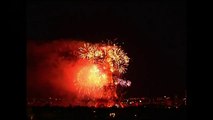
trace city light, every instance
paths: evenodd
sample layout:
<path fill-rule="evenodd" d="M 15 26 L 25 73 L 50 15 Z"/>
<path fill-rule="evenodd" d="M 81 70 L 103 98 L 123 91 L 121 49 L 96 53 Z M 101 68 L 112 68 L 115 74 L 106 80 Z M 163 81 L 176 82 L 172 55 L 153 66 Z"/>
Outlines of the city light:
<path fill-rule="evenodd" d="M 115 117 L 115 113 L 110 113 L 109 116 L 114 118 Z"/>

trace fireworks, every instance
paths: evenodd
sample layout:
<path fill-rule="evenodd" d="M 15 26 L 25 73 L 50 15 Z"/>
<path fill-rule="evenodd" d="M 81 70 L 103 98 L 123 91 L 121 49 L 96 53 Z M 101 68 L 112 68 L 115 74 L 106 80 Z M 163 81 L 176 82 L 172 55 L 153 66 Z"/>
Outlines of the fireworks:
<path fill-rule="evenodd" d="M 118 78 L 116 82 L 115 80 L 115 85 L 119 85 L 118 84 L 122 86 L 123 87 L 127 87 L 131 86 L 131 81 L 127 80 L 128 81 Z"/>
<path fill-rule="evenodd" d="M 79 54 L 80 58 L 87 59 L 94 62 L 94 63 L 101 64 L 105 64 L 104 69 L 108 66 L 110 70 L 112 73 L 116 73 L 117 72 L 121 74 L 126 72 L 126 71 L 129 61 L 130 58 L 124 52 L 121 48 L 121 47 L 114 45 L 116 44 L 111 45 L 103 44 L 96 44 L 92 45 L 88 43 L 85 43 L 84 46 L 79 48 Z"/>
<path fill-rule="evenodd" d="M 69 99 L 70 104 L 74 105 L 87 106 L 93 106 L 97 107 L 100 106 L 111 107 L 117 103 L 114 101 L 118 101 L 119 97 L 116 93 L 121 93 L 117 90 L 121 87 L 129 87 L 132 82 L 124 80 L 122 75 L 126 72 L 129 64 L 130 59 L 120 46 L 117 45 L 110 42 L 106 43 L 98 43 L 94 44 L 81 41 L 54 40 L 56 41 L 42 43 L 36 44 L 38 43 L 32 41 L 28 43 L 27 49 L 28 61 L 28 70 L 27 74 L 28 84 L 28 88 L 34 88 L 42 94 L 50 96 L 50 94 L 63 97 Z M 30 91 L 34 91 L 33 89 Z M 50 88 L 52 89 L 45 89 Z"/>
<path fill-rule="evenodd" d="M 79 48 L 78 55 L 79 59 L 87 60 L 90 64 L 86 66 L 79 70 L 77 80 L 75 81 L 75 85 L 80 86 L 78 91 L 83 94 L 92 97 L 92 99 L 107 99 L 112 102 L 114 100 L 112 99 L 117 99 L 118 97 L 116 93 L 117 86 L 118 84 L 122 86 L 123 87 L 129 87 L 132 83 L 119 78 L 121 75 L 125 73 L 129 64 L 129 59 L 130 59 L 127 55 L 121 48 L 121 47 L 114 44 L 103 44 L 105 43 L 99 44 L 95 44 L 85 43 L 80 47 Z"/>
<path fill-rule="evenodd" d="M 77 74 L 77 76 L 76 80 L 74 84 L 77 86 L 78 86 L 78 90 L 79 94 L 86 95 L 84 96 L 89 96 L 94 99 L 98 98 L 102 98 L 104 97 L 102 93 L 103 93 L 104 89 L 104 86 L 108 84 L 108 79 L 106 74 L 101 72 L 98 68 L 97 65 L 93 64 L 87 64 L 87 66 L 82 67 Z"/>

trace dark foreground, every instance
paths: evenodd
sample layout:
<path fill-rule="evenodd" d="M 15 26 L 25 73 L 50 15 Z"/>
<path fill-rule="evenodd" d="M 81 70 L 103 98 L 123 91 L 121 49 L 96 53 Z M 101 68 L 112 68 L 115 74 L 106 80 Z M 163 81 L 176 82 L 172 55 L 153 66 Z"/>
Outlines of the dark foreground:
<path fill-rule="evenodd" d="M 185 107 L 175 108 L 169 108 L 171 109 L 160 107 L 152 107 L 154 106 L 148 107 L 137 107 L 117 108 L 97 108 L 77 107 L 69 107 L 65 108 L 61 107 L 51 107 L 45 106 L 47 107 L 28 107 L 27 110 L 28 116 L 28 120 L 186 120 L 186 109 Z"/>

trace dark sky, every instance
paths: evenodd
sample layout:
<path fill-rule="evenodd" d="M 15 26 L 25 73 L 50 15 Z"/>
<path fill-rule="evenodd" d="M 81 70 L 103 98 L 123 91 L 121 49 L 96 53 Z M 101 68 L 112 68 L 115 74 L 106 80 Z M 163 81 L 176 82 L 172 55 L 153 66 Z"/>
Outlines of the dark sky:
<path fill-rule="evenodd" d="M 186 83 L 186 6 L 184 2 L 83 2 L 79 3 L 75 2 L 32 2 L 27 4 L 26 16 L 27 18 L 27 39 L 36 40 L 49 40 L 65 38 L 72 39 L 78 39 L 87 40 L 93 42 L 109 39 L 117 38 L 117 42 L 121 43 L 124 42 L 123 48 L 130 58 L 131 58 L 130 65 L 126 74 L 126 78 L 132 81 L 132 85 L 129 89 L 128 87 L 126 96 L 136 97 L 145 96 L 178 95 L 183 95 L 186 88 L 185 81 Z"/>

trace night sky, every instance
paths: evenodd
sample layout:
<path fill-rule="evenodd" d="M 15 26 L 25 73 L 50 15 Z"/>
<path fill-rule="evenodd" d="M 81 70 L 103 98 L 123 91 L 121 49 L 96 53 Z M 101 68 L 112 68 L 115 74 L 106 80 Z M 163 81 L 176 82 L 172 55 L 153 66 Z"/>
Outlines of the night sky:
<path fill-rule="evenodd" d="M 127 72 L 125 76 L 128 79 L 132 81 L 132 86 L 126 90 L 126 97 L 156 96 L 169 95 L 184 95 L 186 88 L 186 10 L 186 6 L 184 2 L 136 2 L 78 2 L 32 2 L 27 4 L 26 16 L 27 18 L 27 40 L 38 40 L 43 41 L 59 39 L 77 39 L 86 40 L 92 42 L 99 42 L 108 39 L 117 39 L 116 42 L 120 43 L 125 51 L 131 59 Z"/>

